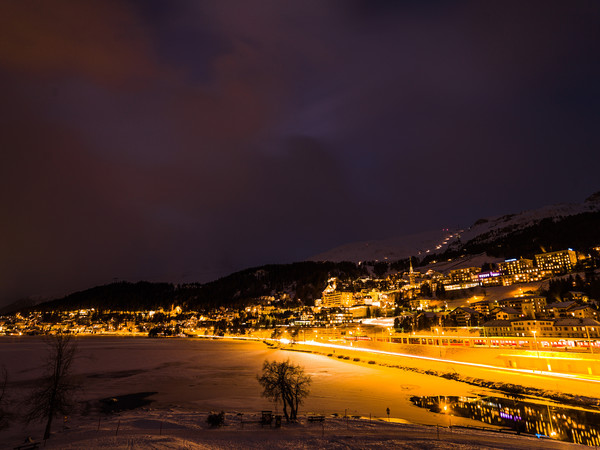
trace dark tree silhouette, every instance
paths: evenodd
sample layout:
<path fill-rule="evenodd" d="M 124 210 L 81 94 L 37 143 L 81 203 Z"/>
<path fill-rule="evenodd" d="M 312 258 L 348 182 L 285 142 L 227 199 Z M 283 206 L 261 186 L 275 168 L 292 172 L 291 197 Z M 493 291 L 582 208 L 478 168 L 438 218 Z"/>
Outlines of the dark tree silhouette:
<path fill-rule="evenodd" d="M 378 262 L 374 264 L 374 273 L 377 278 L 381 278 L 386 274 L 389 269 L 389 264 L 386 262 Z"/>
<path fill-rule="evenodd" d="M 420 288 L 421 290 L 421 295 L 425 297 L 430 297 L 432 296 L 432 292 L 430 284 L 426 282 L 425 282 L 423 283 L 422 283 Z"/>
<path fill-rule="evenodd" d="M 257 378 L 264 390 L 262 395 L 275 403 L 281 401 L 283 405 L 283 411 L 287 422 L 293 421 L 297 420 L 298 407 L 309 394 L 309 386 L 311 382 L 311 377 L 305 374 L 304 370 L 301 366 L 292 364 L 289 360 L 282 362 L 275 361 L 271 362 L 265 360 L 263 364 L 262 375 Z"/>
<path fill-rule="evenodd" d="M 37 387 L 26 400 L 28 408 L 25 417 L 28 423 L 34 420 L 47 420 L 43 440 L 49 439 L 53 419 L 56 414 L 67 415 L 74 408 L 77 385 L 71 382 L 71 368 L 76 352 L 76 346 L 72 336 L 61 334 L 48 337 L 46 343 L 49 348 L 46 364 L 46 373 Z"/>

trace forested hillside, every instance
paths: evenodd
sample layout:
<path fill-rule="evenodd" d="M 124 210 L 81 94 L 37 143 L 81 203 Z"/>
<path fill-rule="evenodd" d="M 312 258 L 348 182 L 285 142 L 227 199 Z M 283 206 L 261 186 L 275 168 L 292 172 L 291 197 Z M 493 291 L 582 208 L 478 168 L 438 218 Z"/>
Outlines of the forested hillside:
<path fill-rule="evenodd" d="M 174 304 L 190 309 L 200 310 L 222 306 L 239 306 L 264 296 L 276 296 L 290 301 L 311 305 L 327 285 L 327 279 L 334 276 L 342 279 L 355 278 L 366 273 L 366 269 L 353 263 L 313 262 L 300 262 L 291 264 L 271 265 L 247 269 L 209 283 L 177 285 L 168 283 L 159 283 L 139 282 L 135 283 L 121 282 L 96 287 L 71 294 L 65 297 L 38 305 L 35 309 L 69 309 L 88 308 L 126 310 L 169 308 Z"/>

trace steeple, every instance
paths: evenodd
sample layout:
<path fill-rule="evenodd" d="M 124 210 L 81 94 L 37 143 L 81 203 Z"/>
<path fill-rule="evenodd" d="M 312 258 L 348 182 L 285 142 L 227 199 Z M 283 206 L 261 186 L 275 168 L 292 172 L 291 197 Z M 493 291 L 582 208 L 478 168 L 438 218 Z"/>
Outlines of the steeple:
<path fill-rule="evenodd" d="M 413 270 L 412 261 L 412 257 L 409 257 L 410 268 L 409 273 L 409 281 L 410 285 L 414 285 L 415 283 L 416 274 L 415 273 Z"/>

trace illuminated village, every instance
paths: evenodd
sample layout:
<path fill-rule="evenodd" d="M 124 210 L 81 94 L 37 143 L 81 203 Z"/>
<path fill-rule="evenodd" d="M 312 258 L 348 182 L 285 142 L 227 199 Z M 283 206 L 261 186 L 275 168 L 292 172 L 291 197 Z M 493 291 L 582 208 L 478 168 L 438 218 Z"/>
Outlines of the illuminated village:
<path fill-rule="evenodd" d="M 278 296 L 266 296 L 239 310 L 224 307 L 203 312 L 185 311 L 175 304 L 171 310 L 143 311 L 117 311 L 90 309 L 70 311 L 34 311 L 3 317 L 0 322 L 0 332 L 7 335 L 30 335 L 63 332 L 77 334 L 122 334 L 158 336 L 230 336 L 281 337 L 285 333 L 290 340 L 304 341 L 308 338 L 378 341 L 431 345 L 502 346 L 529 348 L 600 348 L 597 341 L 600 331 L 598 301 L 575 287 L 586 284 L 581 271 L 597 264 L 599 248 L 594 248 L 590 254 L 583 255 L 570 249 L 535 255 L 535 259 L 510 259 L 498 263 L 496 269 L 483 271 L 480 267 L 462 267 L 441 273 L 426 267 L 414 270 L 411 262 L 410 271 L 389 275 L 384 278 L 368 277 L 349 280 L 331 279 L 314 305 L 289 304 L 289 297 L 284 293 Z M 540 282 L 570 279 L 574 287 L 561 298 L 548 298 L 541 293 Z"/>

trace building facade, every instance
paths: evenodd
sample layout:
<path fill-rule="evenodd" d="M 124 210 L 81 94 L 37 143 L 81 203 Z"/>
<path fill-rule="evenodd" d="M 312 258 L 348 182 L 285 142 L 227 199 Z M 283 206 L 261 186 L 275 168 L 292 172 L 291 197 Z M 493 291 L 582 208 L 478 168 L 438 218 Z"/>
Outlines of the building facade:
<path fill-rule="evenodd" d="M 520 319 L 508 321 L 495 319 L 483 324 L 484 334 L 486 337 L 507 336 L 534 338 L 552 337 L 555 338 L 592 338 L 597 339 L 600 335 L 600 322 L 589 318 L 565 318 L 561 319 L 554 319 L 534 320 Z"/>
<path fill-rule="evenodd" d="M 535 255 L 536 264 L 539 270 L 548 270 L 554 273 L 562 273 L 572 271 L 577 263 L 577 254 L 573 249 L 561 250 L 563 251 L 549 252 Z"/>
<path fill-rule="evenodd" d="M 478 281 L 477 274 L 481 272 L 481 268 L 477 267 L 465 267 L 467 268 L 454 269 L 449 272 L 449 276 L 452 284 L 469 283 Z"/>
<path fill-rule="evenodd" d="M 529 270 L 534 268 L 533 260 L 529 259 L 519 258 L 521 259 L 510 259 L 500 263 L 498 263 L 498 266 L 503 275 L 510 275 L 521 274 L 525 273 Z"/>

